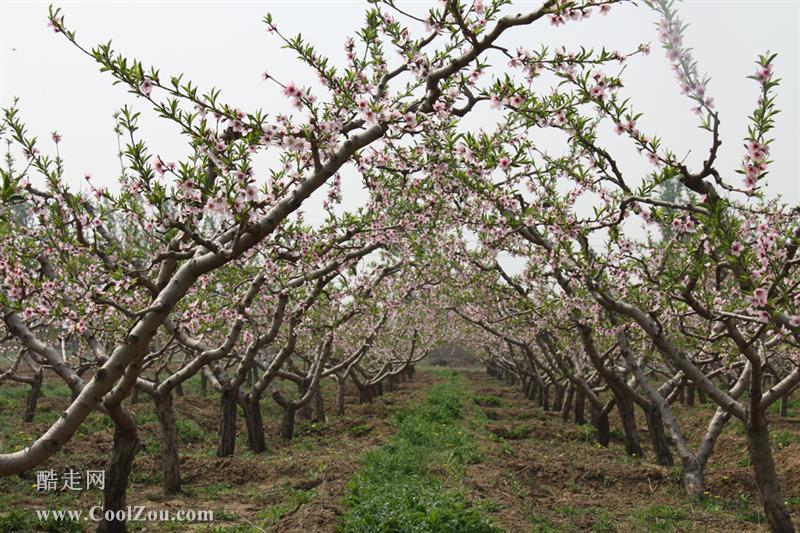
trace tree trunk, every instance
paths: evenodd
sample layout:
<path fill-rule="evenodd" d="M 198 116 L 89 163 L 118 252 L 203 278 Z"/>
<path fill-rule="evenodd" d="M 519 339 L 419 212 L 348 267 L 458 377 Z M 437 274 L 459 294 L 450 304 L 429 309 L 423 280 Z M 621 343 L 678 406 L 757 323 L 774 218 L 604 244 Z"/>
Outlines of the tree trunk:
<path fill-rule="evenodd" d="M 537 387 L 535 379 L 531 378 L 527 384 L 527 388 L 525 394 L 526 399 L 532 400 L 536 400 Z"/>
<path fill-rule="evenodd" d="M 326 419 L 324 404 L 324 400 L 321 391 L 321 387 L 317 383 L 316 389 L 313 396 L 311 401 L 314 413 L 313 416 L 315 422 L 325 423 Z"/>
<path fill-rule="evenodd" d="M 553 386 L 555 390 L 554 398 L 552 408 L 553 411 L 560 411 L 562 407 L 562 403 L 564 398 L 564 388 L 559 384 L 554 384 Z"/>
<path fill-rule="evenodd" d="M 610 426 L 608 413 L 602 410 L 592 406 L 591 413 L 592 411 L 592 420 L 597 432 L 597 438 L 598 442 L 601 446 L 608 447 L 610 440 Z"/>
<path fill-rule="evenodd" d="M 703 466 L 693 454 L 682 458 L 684 488 L 689 499 L 700 500 L 704 499 L 706 494 Z"/>
<path fill-rule="evenodd" d="M 32 379 L 31 386 L 26 403 L 26 410 L 23 418 L 24 422 L 33 422 L 38 401 L 41 395 L 41 390 L 43 377 L 41 369 L 35 373 Z"/>
<path fill-rule="evenodd" d="M 751 463 L 762 499 L 766 518 L 773 533 L 793 533 L 795 530 L 784 501 L 780 488 L 770 444 L 767 418 L 762 410 L 756 409 L 750 413 L 747 425 L 747 439 Z"/>
<path fill-rule="evenodd" d="M 208 380 L 205 374 L 201 372 L 200 375 L 200 385 L 201 395 L 206 398 L 208 391 Z"/>
<path fill-rule="evenodd" d="M 674 459 L 671 452 L 665 432 L 661 413 L 657 406 L 645 410 L 645 415 L 648 427 L 650 437 L 657 464 L 664 466 L 674 466 Z"/>
<path fill-rule="evenodd" d="M 686 407 L 694 407 L 695 403 L 695 391 L 696 389 L 693 383 L 689 383 L 686 387 Z"/>
<path fill-rule="evenodd" d="M 782 417 L 787 417 L 788 415 L 788 410 L 789 394 L 788 394 L 781 397 L 780 402 L 780 407 L 779 416 Z"/>
<path fill-rule="evenodd" d="M 337 389 L 336 412 L 337 416 L 343 416 L 345 413 L 345 396 L 346 378 L 339 378 L 337 381 Z"/>
<path fill-rule="evenodd" d="M 261 412 L 260 397 L 253 397 L 252 394 L 248 394 L 245 400 L 245 417 L 248 436 L 248 446 L 251 451 L 255 453 L 263 453 L 267 451 L 266 440 Z"/>
<path fill-rule="evenodd" d="M 219 439 L 217 453 L 217 457 L 223 457 L 232 456 L 235 450 L 236 434 L 236 421 L 237 413 L 236 392 L 228 385 L 224 385 L 222 391 L 220 405 L 220 420 Z"/>
<path fill-rule="evenodd" d="M 582 425 L 586 423 L 585 417 L 585 413 L 586 399 L 584 392 L 578 387 L 575 394 L 575 406 L 574 410 L 575 424 L 578 425 Z"/>
<path fill-rule="evenodd" d="M 569 420 L 572 409 L 573 400 L 575 391 L 575 386 L 570 385 L 567 390 L 566 397 L 563 403 L 561 411 L 561 417 L 564 422 Z"/>
<path fill-rule="evenodd" d="M 541 388 L 543 389 L 541 404 L 542 409 L 545 411 L 549 410 L 549 390 L 550 386 L 548 384 Z"/>
<path fill-rule="evenodd" d="M 631 456 L 642 457 L 642 449 L 640 444 L 640 440 L 635 418 L 635 413 L 632 401 L 627 395 L 619 394 L 616 399 L 616 402 L 623 429 L 626 453 Z"/>
<path fill-rule="evenodd" d="M 105 483 L 103 493 L 103 519 L 96 530 L 100 533 L 122 533 L 126 532 L 125 514 L 126 510 L 126 495 L 129 478 L 135 456 L 140 448 L 140 441 L 137 433 L 135 420 L 131 415 L 126 413 L 125 425 L 115 424 L 112 453 L 105 470 Z M 111 520 L 106 520 L 106 514 L 114 513 L 115 517 Z M 117 520 L 118 516 L 123 520 Z"/>
<path fill-rule="evenodd" d="M 294 405 L 290 403 L 283 406 L 283 415 L 281 427 L 281 437 L 286 440 L 291 440 L 293 437 L 295 414 L 296 409 Z"/>
<path fill-rule="evenodd" d="M 180 491 L 181 486 L 180 463 L 175 413 L 173 405 L 172 393 L 168 391 L 165 395 L 154 395 L 155 410 L 160 424 L 161 436 L 161 453 L 163 473 L 164 474 L 163 487 L 165 494 L 174 494 Z"/>
<path fill-rule="evenodd" d="M 307 420 L 313 420 L 313 411 L 310 402 L 305 404 L 300 408 L 299 413 L 302 419 Z M 298 384 L 298 398 L 302 398 L 308 390 L 309 385 L 307 382 L 302 384 Z"/>

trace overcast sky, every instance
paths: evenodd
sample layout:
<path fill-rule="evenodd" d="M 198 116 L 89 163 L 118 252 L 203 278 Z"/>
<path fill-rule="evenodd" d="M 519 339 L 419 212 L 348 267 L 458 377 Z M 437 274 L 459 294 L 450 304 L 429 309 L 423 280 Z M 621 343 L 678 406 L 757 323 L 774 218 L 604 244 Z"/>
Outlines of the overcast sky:
<path fill-rule="evenodd" d="M 113 38 L 115 49 L 125 55 L 161 69 L 162 79 L 180 72 L 204 89 L 215 86 L 223 90 L 223 100 L 250 112 L 260 107 L 271 114 L 291 110 L 274 88 L 260 79 L 265 68 L 282 80 L 311 85 L 316 77 L 294 59 L 293 52 L 282 49 L 276 37 L 267 34 L 262 18 L 269 10 L 281 31 L 290 36 L 299 32 L 338 64 L 344 64 L 343 43 L 361 24 L 367 4 L 362 1 L 205 2 L 94 2 L 56 1 L 81 43 L 90 46 Z M 108 75 L 99 72 L 95 63 L 46 26 L 47 2 L 0 0 L 0 100 L 5 108 L 18 95 L 22 115 L 30 130 L 46 141 L 53 129 L 62 134 L 61 154 L 66 160 L 67 178 L 78 185 L 87 171 L 99 182 L 114 184 L 119 170 L 112 114 L 125 103 L 143 111 L 142 134 L 165 161 L 175 161 L 184 154 L 185 146 L 175 129 L 156 116 L 120 86 L 113 86 Z M 793 1 L 688 1 L 679 5 L 682 18 L 691 24 L 685 37 L 703 71 L 711 75 L 710 91 L 721 114 L 723 145 L 720 164 L 723 175 L 738 187 L 742 178 L 734 173 L 743 156 L 742 139 L 759 90 L 756 83 L 744 78 L 754 72 L 757 55 L 769 50 L 779 53 L 774 70 L 783 80 L 777 101 L 780 109 L 771 156 L 775 161 L 768 187 L 771 194 L 782 194 L 789 203 L 800 203 L 800 138 L 798 130 L 800 122 L 800 3 Z M 699 164 L 707 154 L 709 135 L 698 129 L 688 101 L 681 96 L 657 39 L 654 14 L 645 7 L 615 6 L 609 15 L 554 28 L 545 22 L 507 32 L 501 44 L 531 48 L 583 45 L 630 51 L 645 41 L 653 44 L 651 57 L 629 61 L 624 74 L 625 92 L 646 115 L 638 124 L 646 133 L 659 134 L 678 155 L 690 153 L 689 160 Z M 636 176 L 652 169 L 634 150 L 621 149 L 619 157 L 625 172 Z M 357 206 L 365 197 L 354 174 L 345 176 L 346 206 Z M 466 122 L 469 127 L 491 126 L 482 122 L 492 115 L 480 109 Z M 400 1 L 400 6 L 422 15 L 431 2 Z M 539 2 L 518 1 L 510 9 L 530 12 Z M 499 71 L 505 66 L 505 60 L 497 55 L 488 57 Z M 317 219 L 318 206 L 306 207 L 309 220 Z M 620 140 L 609 134 L 608 142 L 620 144 Z M 262 177 L 267 175 L 267 168 L 257 170 Z"/>

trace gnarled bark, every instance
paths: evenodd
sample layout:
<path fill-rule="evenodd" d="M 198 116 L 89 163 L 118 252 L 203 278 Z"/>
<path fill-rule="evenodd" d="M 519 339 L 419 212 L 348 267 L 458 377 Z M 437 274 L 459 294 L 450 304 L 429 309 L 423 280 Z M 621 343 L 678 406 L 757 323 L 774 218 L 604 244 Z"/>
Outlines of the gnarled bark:
<path fill-rule="evenodd" d="M 105 470 L 105 484 L 103 492 L 103 506 L 104 516 L 97 529 L 98 533 L 124 533 L 127 529 L 125 520 L 117 520 L 117 512 L 121 510 L 123 516 L 126 509 L 126 496 L 130 474 L 135 457 L 141 446 L 137 431 L 135 420 L 131 414 L 121 408 L 113 414 L 115 425 L 112 453 Z M 115 515 L 112 520 L 106 520 L 106 513 Z"/>
<path fill-rule="evenodd" d="M 171 392 L 157 394 L 153 396 L 157 416 L 159 421 L 161 434 L 161 453 L 163 476 L 163 489 L 166 494 L 174 494 L 180 491 L 181 487 L 180 464 L 176 420 L 173 404 L 173 398 Z"/>

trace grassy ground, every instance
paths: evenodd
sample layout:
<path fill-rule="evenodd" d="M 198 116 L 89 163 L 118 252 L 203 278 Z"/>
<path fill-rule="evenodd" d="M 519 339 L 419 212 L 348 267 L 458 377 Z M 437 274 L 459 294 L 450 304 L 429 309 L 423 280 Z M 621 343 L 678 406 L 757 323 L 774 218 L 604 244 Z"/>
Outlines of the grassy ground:
<path fill-rule="evenodd" d="M 591 427 L 563 423 L 556 414 L 542 412 L 515 390 L 477 371 L 419 370 L 416 379 L 366 405 L 356 405 L 355 390 L 348 393 L 348 415 L 330 418 L 324 425 L 300 420 L 296 439 L 286 444 L 277 438 L 280 415 L 270 399 L 264 401 L 264 415 L 270 441 L 268 454 L 254 455 L 246 451 L 245 434 L 240 437 L 235 458 L 215 458 L 217 407 L 215 396 L 201 397 L 195 382 L 188 385 L 186 396 L 177 399 L 184 491 L 166 498 L 160 488 L 158 424 L 147 398 L 131 408 L 136 413 L 144 446 L 135 463 L 128 503 L 154 509 L 209 509 L 215 513 L 214 525 L 133 523 L 133 531 L 186 530 L 240 532 L 482 531 L 542 532 L 565 531 L 766 531 L 746 455 L 743 429 L 735 423 L 728 424 L 707 469 L 709 496 L 704 503 L 690 503 L 683 495 L 678 468 L 663 468 L 649 462 L 649 449 L 643 460 L 627 458 L 617 430 L 608 449 L 596 448 Z M 34 509 L 76 508 L 86 510 L 100 502 L 100 491 L 36 493 L 35 471 L 21 476 L 0 479 L 0 531 L 83 531 L 87 524 L 38 523 Z M 0 452 L 17 449 L 49 424 L 67 406 L 68 396 L 63 388 L 47 386 L 34 424 L 24 424 L 20 417 L 26 391 L 25 387 L 0 387 Z M 800 524 L 800 418 L 796 400 L 787 419 L 771 414 L 772 438 L 782 485 L 796 522 Z M 108 454 L 112 429 L 103 416 L 94 415 L 60 454 L 38 469 L 102 469 Z M 713 407 L 700 405 L 690 410 L 676 407 L 695 443 Z M 333 390 L 326 390 L 327 406 L 333 403 Z M 646 426 L 641 422 L 642 439 L 647 449 Z"/>
<path fill-rule="evenodd" d="M 143 448 L 135 460 L 128 500 L 128 504 L 144 506 L 149 510 L 212 510 L 215 518 L 213 526 L 196 524 L 191 529 L 206 531 L 254 532 L 269 531 L 330 531 L 344 511 L 343 496 L 346 484 L 358 469 L 358 459 L 371 449 L 384 443 L 397 430 L 391 423 L 393 414 L 411 402 L 419 401 L 440 379 L 436 374 L 421 372 L 413 382 L 401 383 L 396 391 L 383 395 L 372 404 L 358 405 L 354 390 L 347 392 L 347 414 L 343 418 L 330 415 L 324 425 L 298 419 L 295 439 L 287 443 L 278 439 L 280 415 L 271 399 L 265 399 L 263 405 L 269 450 L 266 454 L 255 455 L 247 451 L 243 424 L 240 419 L 236 456 L 227 458 L 215 458 L 218 405 L 213 393 L 206 398 L 201 397 L 195 383 L 190 384 L 184 396 L 175 399 L 179 430 L 183 489 L 177 496 L 164 496 L 161 487 L 159 428 L 151 403 L 144 397 L 130 409 L 136 413 Z M 35 489 L 36 471 L 0 480 L 0 531 L 41 531 L 46 525 L 39 522 L 34 512 L 38 509 L 87 509 L 101 502 L 100 490 L 37 493 Z M 26 389 L 3 385 L 0 389 L 0 451 L 13 451 L 30 441 L 30 436 L 45 429 L 67 404 L 69 395 L 59 388 L 48 389 L 40 402 L 40 410 L 33 424 L 22 423 L 21 416 Z M 59 454 L 36 470 L 54 469 L 58 473 L 71 466 L 80 471 L 103 468 L 110 449 L 112 429 L 103 416 L 94 414 Z M 186 530 L 187 524 L 132 523 L 133 531 Z M 332 409 L 335 395 L 331 388 L 325 394 L 327 408 Z M 51 524 L 50 531 L 73 531 L 76 527 Z M 81 524 L 78 530 L 92 529 Z"/>
<path fill-rule="evenodd" d="M 348 484 L 345 499 L 349 508 L 343 519 L 342 531 L 348 533 L 369 532 L 471 532 L 480 533 L 497 531 L 474 504 L 466 498 L 460 486 L 467 465 L 480 462 L 482 458 L 475 435 L 464 428 L 464 406 L 468 398 L 462 387 L 463 378 L 453 371 L 445 374 L 446 381 L 431 389 L 424 401 L 409 406 L 396 413 L 393 420 L 398 430 L 388 443 L 367 454 L 359 471 Z"/>
<path fill-rule="evenodd" d="M 731 423 L 725 430 L 708 466 L 708 498 L 702 503 L 689 502 L 684 496 L 678 468 L 665 468 L 651 463 L 644 421 L 639 424 L 646 451 L 645 460 L 626 457 L 619 432 L 614 430 L 612 444 L 608 449 L 597 448 L 591 427 L 566 424 L 555 413 L 545 413 L 533 407 L 518 391 L 480 373 L 464 373 L 480 410 L 473 418 L 474 429 L 481 442 L 485 460 L 468 468 L 466 475 L 472 482 L 471 496 L 491 499 L 498 503 L 495 522 L 508 531 L 562 532 L 605 531 L 611 532 L 734 531 L 767 531 L 746 459 L 746 444 L 739 424 Z M 795 418 L 777 419 L 773 416 L 773 442 L 782 485 L 796 523 L 800 523 L 800 473 L 797 468 L 800 457 L 800 427 Z M 685 422 L 696 442 L 712 408 L 700 405 L 692 410 L 678 408 L 680 418 Z"/>

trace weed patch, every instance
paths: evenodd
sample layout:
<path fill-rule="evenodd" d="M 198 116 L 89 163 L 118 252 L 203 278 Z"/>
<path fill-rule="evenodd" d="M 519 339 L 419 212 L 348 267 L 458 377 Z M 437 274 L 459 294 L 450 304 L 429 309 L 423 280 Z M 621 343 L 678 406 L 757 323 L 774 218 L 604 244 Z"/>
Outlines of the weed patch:
<path fill-rule="evenodd" d="M 339 531 L 346 532 L 372 531 L 377 532 L 447 532 L 468 531 L 477 533 L 498 531 L 459 490 L 449 489 L 441 475 L 457 480 L 467 465 L 481 460 L 477 441 L 461 425 L 465 395 L 460 391 L 458 375 L 448 374 L 446 382 L 434 387 L 420 404 L 398 411 L 392 420 L 399 431 L 387 444 L 367 454 L 360 469 L 347 486 L 344 500 L 348 508 Z"/>

